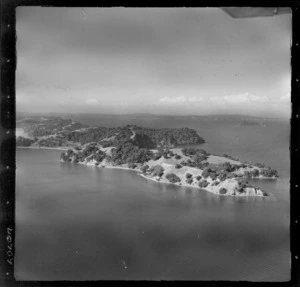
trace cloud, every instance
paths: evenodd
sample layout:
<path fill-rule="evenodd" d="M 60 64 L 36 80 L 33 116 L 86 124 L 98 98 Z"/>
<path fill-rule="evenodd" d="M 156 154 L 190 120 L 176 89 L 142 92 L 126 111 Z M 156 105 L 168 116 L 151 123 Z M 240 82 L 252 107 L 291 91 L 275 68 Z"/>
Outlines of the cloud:
<path fill-rule="evenodd" d="M 252 103 L 265 103 L 270 101 L 269 97 L 265 96 L 258 96 L 250 94 L 247 92 L 245 93 L 233 95 L 228 95 L 219 97 L 215 96 L 214 97 L 210 97 L 210 101 L 215 102 L 226 104 L 233 104 Z"/>
<path fill-rule="evenodd" d="M 174 97 L 164 96 L 164 97 L 159 99 L 160 102 L 163 103 L 169 103 L 176 104 L 190 102 L 194 103 L 199 102 L 204 102 L 204 98 L 200 96 L 198 97 L 194 96 L 190 97 L 180 96 Z"/>
<path fill-rule="evenodd" d="M 197 97 L 193 96 L 195 97 L 190 97 L 188 100 L 191 102 L 203 102 L 204 100 L 204 98 L 200 96 L 201 97 Z"/>
<path fill-rule="evenodd" d="M 163 103 L 182 103 L 187 101 L 186 97 L 182 96 L 174 97 L 170 97 L 166 96 L 162 98 L 159 101 Z"/>
<path fill-rule="evenodd" d="M 97 99 L 93 98 L 91 98 L 87 100 L 86 103 L 87 104 L 91 105 L 94 104 L 98 104 L 99 103 Z"/>
<path fill-rule="evenodd" d="M 279 98 L 279 101 L 282 102 L 290 102 L 291 101 L 291 97 L 290 93 L 288 93 L 284 95 Z"/>

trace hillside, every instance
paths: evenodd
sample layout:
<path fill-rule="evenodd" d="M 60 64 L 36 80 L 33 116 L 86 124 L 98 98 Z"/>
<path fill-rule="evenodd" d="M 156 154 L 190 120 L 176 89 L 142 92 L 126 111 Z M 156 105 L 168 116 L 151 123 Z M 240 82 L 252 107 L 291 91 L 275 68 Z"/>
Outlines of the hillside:
<path fill-rule="evenodd" d="M 260 164 L 253 165 L 229 158 L 210 154 L 202 149 L 194 148 L 151 150 L 138 147 L 132 143 L 127 142 L 114 147 L 106 148 L 96 143 L 91 143 L 66 151 L 61 154 L 61 161 L 90 165 L 98 167 L 131 169 L 139 172 L 143 176 L 148 179 L 160 182 L 200 188 L 220 195 L 243 196 L 268 196 L 268 194 L 256 187 L 250 185 L 246 178 L 272 178 L 274 179 L 278 177 L 277 171 Z"/>
<path fill-rule="evenodd" d="M 32 141 L 29 145 L 29 140 L 25 141 L 24 137 L 17 137 L 17 145 L 20 146 L 28 145 L 49 147 L 68 146 L 73 146 L 80 145 L 92 142 L 97 142 L 102 144 L 102 146 L 115 146 L 120 143 L 129 141 L 141 148 L 157 148 L 161 147 L 166 148 L 174 147 L 189 144 L 199 144 L 204 143 L 204 139 L 199 136 L 195 130 L 187 128 L 172 128 L 154 129 L 144 128 L 133 125 L 129 125 L 122 127 L 116 127 L 112 128 L 104 127 L 91 127 L 69 119 L 63 119 L 59 117 L 44 117 L 36 116 L 17 120 L 17 128 L 24 131 Z"/>

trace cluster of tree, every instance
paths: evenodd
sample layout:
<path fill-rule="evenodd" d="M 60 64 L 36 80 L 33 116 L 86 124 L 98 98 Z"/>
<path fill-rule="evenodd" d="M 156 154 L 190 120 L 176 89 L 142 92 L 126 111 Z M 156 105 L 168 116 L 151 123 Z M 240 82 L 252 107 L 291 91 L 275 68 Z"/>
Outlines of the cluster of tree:
<path fill-rule="evenodd" d="M 162 157 L 166 158 L 164 159 L 168 159 L 174 157 L 176 158 L 174 159 L 181 159 L 182 157 L 180 155 L 176 154 L 171 150 L 162 148 L 160 147 L 156 153 L 153 153 L 153 157 L 152 158 L 153 160 L 157 160 L 161 158 Z"/>
<path fill-rule="evenodd" d="M 144 165 L 140 168 L 140 169 L 143 174 L 145 174 L 149 168 L 150 167 L 146 164 Z"/>
<path fill-rule="evenodd" d="M 137 146 L 129 142 L 125 142 L 124 144 L 120 144 L 111 150 L 112 160 L 114 162 L 119 165 L 127 163 L 139 163 L 143 164 L 143 163 L 148 161 L 153 157 L 153 153 L 149 150 L 144 148 L 140 148 Z"/>
<path fill-rule="evenodd" d="M 73 132 L 64 133 L 64 135 L 68 141 L 78 142 L 82 144 L 84 144 L 92 142 L 99 142 L 102 144 L 101 145 L 105 143 L 105 139 L 115 136 L 116 133 L 120 130 L 117 128 L 95 127 L 97 128 L 91 128 L 80 131 L 71 131 Z M 114 146 L 114 141 L 111 141 L 112 145 L 109 146 Z"/>
<path fill-rule="evenodd" d="M 209 156 L 210 154 L 206 151 L 202 149 L 198 148 L 194 148 L 190 147 L 188 148 L 184 148 L 183 147 L 182 152 L 185 156 L 189 156 L 191 157 L 197 155 L 202 155 Z"/>
<path fill-rule="evenodd" d="M 238 183 L 235 189 L 237 192 L 241 193 L 245 192 L 245 188 L 250 187 L 250 186 L 248 181 L 243 179 L 239 179 L 238 182 Z"/>
<path fill-rule="evenodd" d="M 147 129 L 135 126 L 133 128 L 136 134 L 136 138 L 141 142 L 146 143 L 151 146 L 146 146 L 150 148 L 154 146 L 159 147 L 159 146 L 164 147 L 172 147 L 182 145 L 191 144 L 195 144 L 204 143 L 204 139 L 199 136 L 195 130 L 187 128 L 181 128 L 179 129 L 175 128 L 153 129 Z"/>
<path fill-rule="evenodd" d="M 134 169 L 138 166 L 134 163 L 128 163 L 127 167 L 131 169 Z"/>
<path fill-rule="evenodd" d="M 21 137 L 23 136 L 18 136 L 16 140 L 16 146 L 21 146 L 26 147 L 31 146 L 34 142 L 34 140 L 27 138 Z"/>
<path fill-rule="evenodd" d="M 279 176 L 277 171 L 274 169 L 268 168 L 264 168 L 266 169 L 261 169 L 260 173 L 262 176 L 269 177 L 277 177 Z"/>
<path fill-rule="evenodd" d="M 186 173 L 186 181 L 189 185 L 190 184 L 193 182 L 193 175 L 189 173 Z"/>
<path fill-rule="evenodd" d="M 209 183 L 206 179 L 202 179 L 202 180 L 198 182 L 198 186 L 201 188 L 204 188 L 208 186 L 209 184 Z"/>
<path fill-rule="evenodd" d="M 175 157 L 176 160 L 180 160 L 182 157 L 180 155 L 176 154 Z"/>
<path fill-rule="evenodd" d="M 187 144 L 194 144 L 203 143 L 204 141 L 197 133 L 195 130 L 187 128 L 175 128 L 151 129 L 134 126 L 129 126 L 112 128 L 100 127 L 89 127 L 80 123 L 67 119 L 63 119 L 59 117 L 46 117 L 48 118 L 34 117 L 36 118 L 24 119 L 18 122 L 18 127 L 20 127 L 30 134 L 37 137 L 54 134 L 60 135 L 64 140 L 85 144 L 91 142 L 99 142 L 104 146 L 116 146 L 129 141 L 140 148 L 171 147 Z M 169 156 L 174 156 L 174 154 L 170 151 Z"/>
<path fill-rule="evenodd" d="M 52 147 L 56 147 L 66 145 L 66 140 L 60 138 L 54 137 L 51 137 L 47 138 L 43 138 L 39 139 L 37 143 L 38 143 L 39 146 Z"/>
<path fill-rule="evenodd" d="M 223 169 L 221 164 L 221 166 L 217 165 L 214 167 L 211 165 L 210 165 L 204 169 L 202 173 L 202 177 L 204 178 L 208 178 L 209 176 L 212 180 L 216 180 L 217 178 L 221 181 L 223 181 L 229 178 L 231 178 L 235 177 L 234 173 L 228 171 L 228 169 L 224 168 Z M 231 170 L 230 168 L 229 170 Z"/>
<path fill-rule="evenodd" d="M 91 144 L 87 146 L 83 149 L 83 150 L 75 152 L 71 149 L 66 152 L 61 154 L 61 159 L 65 161 L 72 161 L 75 163 L 82 162 L 87 159 L 90 161 L 91 160 L 95 160 L 97 165 L 101 162 L 107 157 L 106 153 L 100 150 L 96 145 L 97 144 Z"/>
<path fill-rule="evenodd" d="M 150 173 L 154 176 L 160 177 L 164 174 L 164 170 L 162 166 L 160 165 L 155 165 L 157 166 L 152 166 L 150 169 Z"/>
<path fill-rule="evenodd" d="M 244 176 L 247 177 L 251 178 L 252 177 L 258 177 L 259 175 L 259 170 L 257 169 L 253 169 L 255 170 L 246 171 L 244 172 Z"/>
<path fill-rule="evenodd" d="M 197 167 L 196 163 L 190 159 L 186 160 L 188 161 L 182 161 L 179 163 L 183 166 L 196 167 Z"/>
<path fill-rule="evenodd" d="M 49 116 L 51 117 L 42 117 L 39 116 L 35 117 L 31 117 L 26 119 L 26 118 L 19 122 L 17 122 L 17 127 L 21 127 L 22 128 L 30 135 L 39 137 L 42 136 L 54 134 L 65 130 L 74 130 L 82 128 L 87 127 L 87 126 L 77 122 L 75 122 L 70 119 L 63 119 L 59 117 Z"/>
<path fill-rule="evenodd" d="M 214 181 L 212 184 L 212 186 L 216 186 L 220 184 L 220 182 L 218 181 Z"/>
<path fill-rule="evenodd" d="M 178 176 L 173 173 L 168 173 L 167 175 L 166 173 L 166 178 L 169 182 L 174 183 L 180 182 L 181 180 Z"/>
<path fill-rule="evenodd" d="M 227 193 L 227 189 L 225 188 L 220 188 L 219 190 L 219 194 L 226 194 Z"/>

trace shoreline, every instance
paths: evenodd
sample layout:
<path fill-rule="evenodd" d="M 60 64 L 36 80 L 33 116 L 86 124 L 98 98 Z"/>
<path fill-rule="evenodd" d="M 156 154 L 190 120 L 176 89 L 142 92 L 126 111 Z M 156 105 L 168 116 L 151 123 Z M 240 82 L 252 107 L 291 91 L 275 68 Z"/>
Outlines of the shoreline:
<path fill-rule="evenodd" d="M 84 163 L 86 162 L 79 162 L 76 164 L 79 164 L 96 168 L 104 168 L 111 169 L 128 170 L 135 171 L 138 175 L 148 180 L 159 183 L 170 184 L 175 185 L 179 187 L 185 187 L 194 188 L 199 190 L 203 190 L 206 192 L 212 193 L 219 196 L 243 197 L 257 197 L 264 198 L 267 196 L 257 195 L 259 194 L 251 195 L 242 193 L 233 195 L 228 193 L 226 194 L 220 194 L 220 193 L 210 189 L 202 188 L 199 187 L 195 185 L 190 185 L 186 183 L 180 183 L 182 184 L 176 183 L 168 182 L 164 180 L 158 180 L 153 177 L 149 177 L 145 175 L 139 170 L 126 167 L 118 166 L 107 165 L 103 164 L 95 165 L 94 162 Z M 60 160 L 61 162 L 65 162 L 66 161 Z M 73 164 L 75 163 L 71 162 L 69 162 Z"/>
<path fill-rule="evenodd" d="M 20 146 L 16 146 L 16 148 L 29 149 L 38 149 L 53 150 L 66 151 L 73 148 L 74 147 L 48 147 L 32 146 L 26 147 Z"/>
<path fill-rule="evenodd" d="M 213 193 L 217 195 L 229 196 L 240 197 L 266 197 L 263 191 L 259 188 L 249 186 L 249 188 L 255 189 L 244 193 L 238 193 L 230 189 L 232 186 L 232 182 L 229 181 L 224 184 L 229 184 L 228 188 L 227 186 L 223 187 L 229 191 L 224 194 L 219 193 L 219 189 L 214 186 L 208 186 L 208 188 L 203 188 L 199 187 L 197 183 L 193 182 L 190 184 L 186 182 L 181 177 L 181 182 L 176 183 L 170 182 L 165 178 L 158 179 L 154 177 L 143 174 L 139 167 L 135 168 L 130 168 L 125 165 L 124 166 L 120 165 L 113 165 L 109 162 L 104 161 L 103 164 L 99 162 L 96 166 L 97 161 L 93 160 L 90 161 L 86 160 L 82 162 L 76 162 L 78 164 L 95 167 L 102 168 L 116 169 L 123 170 L 129 170 L 137 172 L 141 176 L 146 179 L 148 179 L 158 183 L 172 184 L 181 187 L 197 188 L 199 190 L 204 190 L 207 192 Z M 74 150 L 74 147 L 67 146 L 57 147 L 48 147 L 32 146 L 27 147 L 16 147 L 19 148 L 25 148 L 34 150 L 54 150 L 61 151 L 65 152 L 70 149 Z M 269 179 L 273 180 L 277 177 L 271 177 L 257 176 L 259 177 L 248 178 L 251 179 Z M 62 162 L 68 162 L 70 161 L 59 160 Z M 239 180 L 236 177 L 235 180 Z M 69 162 L 73 164 L 74 162 Z"/>
<path fill-rule="evenodd" d="M 265 196 L 256 195 L 238 194 L 234 195 L 228 194 L 221 194 L 212 190 L 207 189 L 198 187 L 198 186 L 193 185 L 189 185 L 185 183 L 181 184 L 168 182 L 164 181 L 159 181 L 152 177 L 148 177 L 141 173 L 139 175 L 146 179 L 148 179 L 155 182 L 159 183 L 170 184 L 175 185 L 179 187 L 184 187 L 195 188 L 199 190 L 203 190 L 207 192 L 215 194 L 219 196 L 242 197 L 253 197 L 257 198 L 257 197 L 261 198 L 265 198 Z"/>

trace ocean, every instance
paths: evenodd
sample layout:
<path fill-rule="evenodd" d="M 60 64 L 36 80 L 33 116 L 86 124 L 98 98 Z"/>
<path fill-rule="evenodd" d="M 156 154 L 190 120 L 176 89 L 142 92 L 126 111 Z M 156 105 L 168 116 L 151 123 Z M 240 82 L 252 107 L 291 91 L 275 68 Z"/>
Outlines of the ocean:
<path fill-rule="evenodd" d="M 280 178 L 276 180 L 251 180 L 258 186 L 274 194 L 273 198 L 238 198 L 219 196 L 202 190 L 159 183 L 148 180 L 140 176 L 134 171 L 99 168 L 59 162 L 60 151 L 50 150 L 17 149 L 16 194 L 16 237 L 15 274 L 16 280 L 201 280 L 288 281 L 290 276 L 289 215 L 289 121 L 269 120 L 265 122 L 265 126 L 257 125 L 242 126 L 235 121 L 221 121 L 217 119 L 205 121 L 189 119 L 168 120 L 159 118 L 141 122 L 110 122 L 110 126 L 115 125 L 134 124 L 151 127 L 192 127 L 207 141 L 201 147 L 213 153 L 221 155 L 225 153 L 244 161 L 265 163 L 278 170 Z M 100 126 L 108 126 L 107 122 L 96 122 Z"/>

